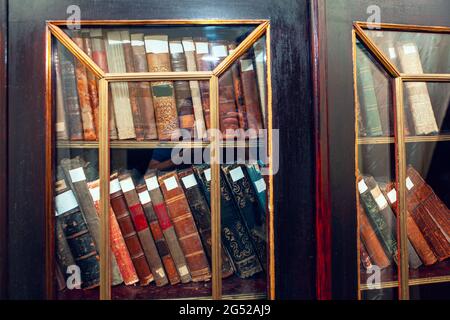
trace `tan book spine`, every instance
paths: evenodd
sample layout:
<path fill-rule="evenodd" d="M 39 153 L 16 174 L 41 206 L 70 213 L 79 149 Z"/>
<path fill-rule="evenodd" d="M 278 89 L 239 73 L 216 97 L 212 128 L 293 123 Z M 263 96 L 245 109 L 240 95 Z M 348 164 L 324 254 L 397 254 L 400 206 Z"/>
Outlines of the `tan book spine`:
<path fill-rule="evenodd" d="M 196 54 L 195 54 L 197 70 L 200 71 L 212 71 L 213 67 L 211 62 L 211 58 L 208 41 L 202 38 L 194 39 Z M 206 129 L 210 129 L 210 106 L 209 85 L 209 81 L 199 81 L 200 92 L 201 96 L 205 123 Z"/>
<path fill-rule="evenodd" d="M 266 119 L 267 99 L 267 89 L 266 80 L 267 76 L 266 67 L 266 41 L 265 43 L 266 38 L 262 37 L 253 45 L 255 56 L 255 62 L 257 78 L 261 107 L 261 112 L 263 120 L 263 127 Z"/>
<path fill-rule="evenodd" d="M 53 57 L 54 64 L 56 77 L 56 122 L 55 124 L 56 136 L 58 140 L 69 140 L 68 125 L 67 127 L 66 113 L 64 107 L 63 89 L 62 84 L 61 67 L 59 57 L 59 51 L 55 49 Z"/>

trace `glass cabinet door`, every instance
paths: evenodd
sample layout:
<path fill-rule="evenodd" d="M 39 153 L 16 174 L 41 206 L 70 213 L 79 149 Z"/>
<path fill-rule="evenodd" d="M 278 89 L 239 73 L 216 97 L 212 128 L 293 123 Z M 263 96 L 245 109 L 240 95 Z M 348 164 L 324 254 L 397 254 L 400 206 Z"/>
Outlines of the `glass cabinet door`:
<path fill-rule="evenodd" d="M 208 23 L 203 21 L 155 23 L 150 22 L 127 23 L 110 21 L 104 25 L 100 22 L 82 22 L 81 29 L 74 30 L 61 23 L 48 23 L 53 42 L 51 74 L 53 89 L 49 107 L 54 110 L 56 145 L 54 163 L 56 220 L 54 224 L 56 235 L 56 297 L 64 299 L 132 299 L 225 298 L 267 298 L 270 275 L 269 249 L 268 174 L 269 161 L 267 132 L 270 108 L 266 38 L 268 22 L 262 21 Z M 80 208 L 76 213 L 83 230 L 73 230 L 76 236 L 82 231 L 85 239 L 74 243 L 68 226 L 77 202 Z M 71 266 L 79 267 L 81 284 L 74 287 L 69 285 Z M 243 158 L 234 157 L 230 164 L 223 162 L 228 149 L 239 151 Z M 241 188 L 251 207 L 244 211 L 237 188 Z M 244 178 L 241 186 L 230 184 L 237 169 Z M 245 238 L 245 244 L 236 252 L 233 237 Z M 226 189 L 229 204 L 215 207 Z M 233 235 L 229 233 L 228 224 L 240 225 Z M 254 272 L 249 272 L 251 262 L 258 266 Z M 254 262 L 249 261 L 251 249 Z M 264 156 L 257 157 L 259 148 Z M 83 247 L 84 256 L 76 245 Z M 62 253 L 73 256 L 72 261 Z M 213 174 L 219 168 L 220 176 Z"/>

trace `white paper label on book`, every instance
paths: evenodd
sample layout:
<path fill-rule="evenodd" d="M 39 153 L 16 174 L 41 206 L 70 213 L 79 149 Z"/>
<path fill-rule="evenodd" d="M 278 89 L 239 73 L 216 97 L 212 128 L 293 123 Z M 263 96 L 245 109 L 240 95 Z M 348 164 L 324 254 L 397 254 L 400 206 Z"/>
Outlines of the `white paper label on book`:
<path fill-rule="evenodd" d="M 71 179 L 72 183 L 74 183 L 86 180 L 86 179 L 83 168 L 81 167 L 75 169 L 69 170 L 69 172 Z"/>
<path fill-rule="evenodd" d="M 205 54 L 209 53 L 208 43 L 204 42 L 197 42 L 196 44 L 195 42 L 197 54 Z"/>
<path fill-rule="evenodd" d="M 186 189 L 188 189 L 198 184 L 197 183 L 197 182 L 194 175 L 192 174 L 189 175 L 184 177 L 182 177 L 182 181 Z"/>
<path fill-rule="evenodd" d="M 121 190 L 121 187 L 118 179 L 113 179 L 115 180 L 110 181 L 110 194 L 112 194 L 116 192 Z"/>
<path fill-rule="evenodd" d="M 189 274 L 189 272 L 187 268 L 187 266 L 183 266 L 178 269 L 180 276 L 184 276 Z"/>
<path fill-rule="evenodd" d="M 93 200 L 95 202 L 100 200 L 100 187 L 96 187 L 94 188 L 90 188 L 89 190 Z"/>
<path fill-rule="evenodd" d="M 131 46 L 144 46 L 144 41 L 140 40 L 138 40 L 132 39 L 131 42 Z"/>
<path fill-rule="evenodd" d="M 170 191 L 178 187 L 178 184 L 174 176 L 164 180 L 164 183 L 166 187 L 167 191 Z"/>
<path fill-rule="evenodd" d="M 257 193 L 260 193 L 266 190 L 266 184 L 264 179 L 263 178 L 259 179 L 259 180 L 255 182 L 255 186 L 257 190 Z"/>
<path fill-rule="evenodd" d="M 55 125 L 56 132 L 63 132 L 67 129 L 66 128 L 65 122 L 57 122 Z"/>
<path fill-rule="evenodd" d="M 226 57 L 228 55 L 226 46 L 224 45 L 219 45 L 217 46 L 213 46 L 212 49 L 212 55 L 215 57 L 221 58 L 222 57 Z"/>
<path fill-rule="evenodd" d="M 181 43 L 179 42 L 171 42 L 169 43 L 170 51 L 172 54 L 177 53 L 183 53 L 183 47 Z"/>
<path fill-rule="evenodd" d="M 149 53 L 159 54 L 162 53 L 169 53 L 169 50 L 168 43 L 167 39 L 156 39 L 158 38 L 151 39 L 147 38 L 145 39 L 145 43 L 146 51 Z"/>
<path fill-rule="evenodd" d="M 241 70 L 242 72 L 251 71 L 253 70 L 253 61 L 250 59 L 244 59 L 240 61 L 241 63 Z"/>
<path fill-rule="evenodd" d="M 395 59 L 396 57 L 396 53 L 395 48 L 391 47 L 387 50 L 389 51 L 389 55 L 391 59 Z"/>
<path fill-rule="evenodd" d="M 124 193 L 125 193 L 134 189 L 135 189 L 135 187 L 131 177 L 128 178 L 120 181 L 121 188 Z"/>
<path fill-rule="evenodd" d="M 58 216 L 63 214 L 77 207 L 78 205 L 77 201 L 72 191 L 73 190 L 69 190 L 55 197 L 55 203 L 56 215 Z"/>
<path fill-rule="evenodd" d="M 380 194 L 375 200 L 378 205 L 378 207 L 381 209 L 385 209 L 383 208 L 387 207 L 388 203 L 387 203 L 386 199 L 383 194 Z"/>
<path fill-rule="evenodd" d="M 156 176 L 154 176 L 145 180 L 146 182 L 147 187 L 149 191 L 151 191 L 159 188 L 159 186 L 158 181 Z"/>
<path fill-rule="evenodd" d="M 394 204 L 396 202 L 397 198 L 397 193 L 395 188 L 393 189 L 387 193 L 387 195 L 391 204 Z"/>
<path fill-rule="evenodd" d="M 360 194 L 361 194 L 368 190 L 368 188 L 364 180 L 363 179 L 358 182 L 358 189 Z"/>
<path fill-rule="evenodd" d="M 414 185 L 410 178 L 408 176 L 406 179 L 406 186 L 408 190 L 411 190 L 414 186 Z"/>
<path fill-rule="evenodd" d="M 234 182 L 235 182 L 243 178 L 244 178 L 244 174 L 241 167 L 238 167 L 229 171 L 230 175 L 233 181 Z"/>
<path fill-rule="evenodd" d="M 211 181 L 211 169 L 209 168 L 205 170 L 204 173 L 205 177 L 208 182 Z"/>
<path fill-rule="evenodd" d="M 259 51 L 257 55 L 256 53 L 255 60 L 255 61 L 260 62 L 264 62 L 265 58 L 265 55 L 263 51 L 260 52 Z"/>
<path fill-rule="evenodd" d="M 184 51 L 189 52 L 195 51 L 195 48 L 193 40 L 182 40 L 182 44 L 183 44 Z"/>
<path fill-rule="evenodd" d="M 158 268 L 156 271 L 157 274 L 161 277 L 165 277 L 165 273 L 163 268 Z"/>
<path fill-rule="evenodd" d="M 411 54 L 416 53 L 417 49 L 415 45 L 411 44 L 408 44 L 403 46 L 403 50 L 405 54 Z"/>
<path fill-rule="evenodd" d="M 138 194 L 141 204 L 144 205 L 152 201 L 151 200 L 151 199 L 148 191 L 146 190 L 144 191 L 143 191 L 139 193 Z"/>

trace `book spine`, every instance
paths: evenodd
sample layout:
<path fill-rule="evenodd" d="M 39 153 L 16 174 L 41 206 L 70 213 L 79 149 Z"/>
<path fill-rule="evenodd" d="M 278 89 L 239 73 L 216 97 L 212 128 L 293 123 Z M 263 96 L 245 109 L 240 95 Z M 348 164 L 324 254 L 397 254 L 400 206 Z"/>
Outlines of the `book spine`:
<path fill-rule="evenodd" d="M 159 224 L 162 230 L 171 254 L 176 266 L 182 283 L 186 283 L 192 280 L 188 266 L 170 218 L 160 189 L 158 180 L 156 175 L 156 171 L 152 170 L 145 175 L 145 180 L 147 188 L 149 191 L 154 211 L 158 219 Z"/>
<path fill-rule="evenodd" d="M 258 164 L 247 164 L 246 166 L 246 170 L 251 182 L 252 182 L 253 187 L 256 194 L 257 195 L 260 206 L 263 210 L 266 210 L 267 204 L 267 198 L 266 191 L 267 187 L 266 182 L 262 176 L 261 173 L 260 168 Z"/>
<path fill-rule="evenodd" d="M 153 100 L 151 94 L 150 82 L 137 82 L 137 91 L 138 103 L 143 120 L 144 136 L 145 140 L 153 140 L 158 139 L 155 118 Z M 144 35 L 141 33 L 131 35 L 131 44 L 135 70 L 137 72 L 148 72 L 148 68 L 144 42 Z"/>
<path fill-rule="evenodd" d="M 368 136 L 380 136 L 383 134 L 380 117 L 378 109 L 378 104 L 375 92 L 373 76 L 371 70 L 371 65 L 372 63 L 369 57 L 369 53 L 361 43 L 358 43 L 356 52 L 357 56 L 357 71 L 359 90 L 360 105 L 365 121 L 365 128 Z"/>
<path fill-rule="evenodd" d="M 125 241 L 120 230 L 119 226 L 111 206 L 109 208 L 110 230 L 110 243 L 113 254 L 118 266 L 119 270 L 123 280 L 126 285 L 131 285 L 137 283 L 139 279 L 126 246 Z M 95 206 L 98 214 L 100 217 L 101 213 L 99 206 L 100 194 L 99 180 L 88 182 L 89 190 L 94 201 Z"/>
<path fill-rule="evenodd" d="M 177 110 L 174 92 L 174 86 L 172 81 L 160 81 L 156 82 L 152 82 L 151 85 L 153 99 L 155 110 L 156 123 L 159 140 L 167 140 L 178 139 L 180 135 Z M 168 38 L 167 36 L 156 35 L 154 36 L 145 36 L 145 45 L 147 56 L 147 60 L 149 72 L 167 72 L 171 71 Z"/>
<path fill-rule="evenodd" d="M 211 62 L 208 42 L 204 39 L 194 39 L 196 53 L 195 57 L 198 71 L 212 71 L 213 68 Z M 210 129 L 210 108 L 209 81 L 199 81 L 200 92 L 201 96 L 205 123 L 206 129 Z"/>
<path fill-rule="evenodd" d="M 162 286 L 167 284 L 168 280 L 160 257 L 157 250 L 154 240 L 152 236 L 141 204 L 132 179 L 127 173 L 119 176 L 120 185 L 129 209 L 134 226 L 140 240 L 146 258 L 151 270 L 157 286 Z"/>
<path fill-rule="evenodd" d="M 143 118 L 141 114 L 141 109 L 139 105 L 138 96 L 138 84 L 135 82 L 128 82 L 129 98 L 133 117 L 133 121 L 135 130 L 136 140 L 140 141 L 144 140 L 144 123 Z M 131 44 L 130 35 L 128 31 L 121 31 L 121 38 L 123 46 L 124 55 L 126 70 L 127 73 L 131 73 L 135 72 L 133 57 L 132 49 Z"/>
<path fill-rule="evenodd" d="M 220 178 L 221 196 L 221 215 L 222 237 L 222 243 L 227 250 L 234 263 L 236 275 L 241 278 L 245 278 L 250 277 L 262 271 L 262 268 L 256 252 L 244 223 L 232 198 L 232 194 L 224 180 L 222 174 Z M 210 205 L 210 189 L 211 185 L 210 168 L 207 166 L 200 165 L 194 166 L 194 170 L 198 178 L 202 185 L 202 189 L 206 198 Z"/>
<path fill-rule="evenodd" d="M 169 172 L 158 177 L 159 184 L 167 206 L 170 218 L 174 226 L 180 245 L 182 249 L 192 277 L 192 281 L 208 281 L 211 277 L 210 268 L 201 242 L 200 237 L 187 201 L 178 179 L 176 172 Z"/>
<path fill-rule="evenodd" d="M 64 107 L 64 103 L 62 82 L 61 67 L 61 63 L 59 57 L 59 51 L 54 49 L 53 54 L 53 59 L 56 77 L 56 124 L 55 122 L 56 138 L 59 140 L 68 140 L 69 136 L 67 123 L 66 114 Z"/>
<path fill-rule="evenodd" d="M 178 172 L 179 179 L 182 181 L 184 191 L 193 215 L 195 221 L 207 255 L 210 261 L 212 261 L 211 218 L 211 213 L 209 207 L 195 176 L 193 170 L 190 168 Z M 230 259 L 223 246 L 221 250 L 222 264 L 222 278 L 226 278 L 230 276 L 234 273 L 234 268 Z"/>
<path fill-rule="evenodd" d="M 72 190 L 68 187 L 64 181 L 58 181 L 59 187 L 56 191 L 55 204 L 57 219 L 61 225 L 62 230 L 66 239 L 76 264 L 80 268 L 82 283 L 82 287 L 86 289 L 99 286 L 100 271 L 99 264 L 99 256 L 94 242 L 80 208 Z"/>
<path fill-rule="evenodd" d="M 89 94 L 89 87 L 87 75 L 87 71 L 84 65 L 77 59 L 75 59 L 75 71 L 78 94 L 79 98 L 79 102 L 81 113 L 82 123 L 83 127 L 84 139 L 89 141 L 93 141 L 97 139 L 94 122 L 94 117 Z M 84 47 L 83 44 L 83 40 L 79 32 L 74 32 L 72 39 L 83 51 Z"/>
<path fill-rule="evenodd" d="M 203 109 L 199 81 L 189 81 L 195 118 L 195 136 L 199 139 L 206 138 L 206 128 L 205 121 L 203 113 Z M 185 55 L 187 71 L 192 72 L 197 71 L 196 58 L 195 46 L 192 38 L 183 38 L 182 42 Z"/>
<path fill-rule="evenodd" d="M 266 66 L 266 47 L 265 36 L 256 41 L 253 46 L 255 57 L 255 62 L 256 70 L 258 85 L 258 89 L 260 97 L 261 111 L 263 122 L 263 128 L 265 123 L 266 118 L 267 98 L 267 90 L 266 81 L 267 77 Z"/>
<path fill-rule="evenodd" d="M 121 190 L 120 184 L 117 178 L 113 175 L 111 178 L 110 187 L 110 202 L 123 236 L 131 258 L 138 276 L 141 285 L 144 286 L 149 284 L 154 279 L 149 267 L 136 231 L 133 224 L 124 196 Z"/>
<path fill-rule="evenodd" d="M 243 130 L 247 130 L 248 128 L 247 116 L 246 107 L 243 90 L 243 86 L 241 76 L 239 62 L 235 62 L 231 67 L 232 78 L 233 80 L 233 85 L 235 96 L 235 103 L 237 107 L 238 113 L 239 127 Z M 236 44 L 229 44 L 228 47 L 230 53 L 236 49 Z"/>
<path fill-rule="evenodd" d="M 231 192 L 244 222 L 248 230 L 260 261 L 263 268 L 266 269 L 267 260 L 266 253 L 267 249 L 266 228 L 266 218 L 264 210 L 259 205 L 256 194 L 255 194 L 248 178 L 245 174 L 242 166 L 237 164 L 230 165 L 223 165 L 221 168 L 226 180 L 230 187 Z"/>
<path fill-rule="evenodd" d="M 136 137 L 130 101 L 130 96 L 128 87 L 128 83 L 122 82 L 115 82 L 110 84 L 113 102 L 118 138 L 121 140 L 137 138 Z M 121 35 L 119 31 L 114 31 L 110 32 L 107 32 L 106 52 L 109 71 L 115 73 L 126 73 L 126 68 L 123 45 L 121 39 Z"/>
<path fill-rule="evenodd" d="M 66 275 L 66 272 L 69 266 L 75 265 L 75 261 L 72 254 L 68 243 L 65 237 L 63 228 L 60 219 L 56 219 L 56 253 L 57 261 L 58 265 L 63 272 L 64 275 Z M 63 277 L 66 278 L 66 276 Z"/>
<path fill-rule="evenodd" d="M 360 259 L 361 263 L 366 270 L 368 270 L 372 268 L 373 266 L 369 255 L 363 243 L 361 243 L 360 248 Z"/>
<path fill-rule="evenodd" d="M 58 47 L 61 75 L 61 84 L 63 92 L 63 97 L 67 120 L 69 135 L 70 140 L 83 140 L 83 133 L 77 89 L 74 63 L 74 59 L 66 48 L 62 44 L 58 43 Z"/>
<path fill-rule="evenodd" d="M 139 198 L 148 222 L 159 254 L 161 258 L 168 276 L 170 284 L 174 285 L 180 282 L 180 277 L 179 277 L 175 263 L 171 255 L 162 231 L 152 205 L 150 196 L 145 184 L 143 184 L 136 187 L 136 190 L 138 193 Z"/>
<path fill-rule="evenodd" d="M 180 128 L 186 130 L 192 138 L 194 134 L 195 121 L 193 105 L 189 82 L 185 81 L 175 80 L 174 84 L 176 103 Z M 169 45 L 172 71 L 179 72 L 187 71 L 185 54 L 181 40 L 170 40 Z"/>
<path fill-rule="evenodd" d="M 92 59 L 105 73 L 109 72 L 107 61 L 106 51 L 105 46 L 105 41 L 103 38 L 103 33 L 101 29 L 91 29 L 90 33 L 91 37 L 92 51 Z M 118 138 L 116 123 L 115 119 L 113 101 L 111 91 L 109 88 L 108 93 L 108 98 L 109 120 L 109 135 L 111 140 L 117 140 Z"/>

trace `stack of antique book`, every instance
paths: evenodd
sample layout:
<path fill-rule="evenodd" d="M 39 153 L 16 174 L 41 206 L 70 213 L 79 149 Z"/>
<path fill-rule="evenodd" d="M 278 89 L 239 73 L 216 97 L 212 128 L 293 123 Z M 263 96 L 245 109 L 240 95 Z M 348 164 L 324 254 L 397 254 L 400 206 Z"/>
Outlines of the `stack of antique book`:
<path fill-rule="evenodd" d="M 109 101 L 110 119 L 109 124 L 111 140 L 168 140 L 189 134 L 193 138 L 202 139 L 208 136 L 206 130 L 210 128 L 210 110 L 209 81 L 160 81 L 156 82 L 116 82 L 110 84 Z M 224 40 L 209 41 L 205 38 L 182 37 L 173 39 L 165 35 L 148 35 L 126 31 L 103 31 L 99 29 L 85 29 L 83 30 L 70 32 L 71 38 L 103 71 L 113 73 L 142 72 L 154 72 L 211 71 L 221 63 L 236 47 L 236 43 Z M 265 92 L 264 43 L 259 41 L 223 74 L 219 80 L 219 99 L 220 129 L 226 138 L 238 134 L 246 134 L 250 137 L 264 126 Z M 57 138 L 61 140 L 77 140 L 94 141 L 98 139 L 99 121 L 99 105 L 98 84 L 94 75 L 63 46 L 59 43 L 53 55 L 56 77 Z"/>
<path fill-rule="evenodd" d="M 428 266 L 445 260 L 450 257 L 450 211 L 413 167 L 409 166 L 407 170 L 407 177 L 406 181 L 407 195 L 406 207 L 407 213 L 408 257 L 409 267 L 415 269 L 423 265 Z M 364 176 L 359 178 L 358 187 L 360 195 L 360 205 L 358 210 L 361 241 L 360 254 L 362 264 L 367 268 L 376 265 L 382 269 L 388 267 L 393 263 L 398 264 L 397 229 L 396 218 L 398 214 L 397 205 L 397 192 L 393 183 L 385 183 L 377 182 L 372 176 Z"/>
<path fill-rule="evenodd" d="M 138 283 L 143 286 L 153 282 L 157 286 L 211 280 L 211 232 L 210 193 L 211 173 L 208 165 L 196 165 L 163 173 L 150 168 L 142 177 L 135 171 L 121 171 L 113 173 L 110 180 L 110 209 L 109 207 L 112 280 L 113 285 L 121 284 L 130 285 Z M 80 268 L 82 288 L 93 288 L 99 286 L 99 244 L 100 240 L 99 213 L 100 184 L 94 169 L 80 157 L 70 159 L 62 159 L 58 167 L 55 196 L 57 272 L 59 287 L 63 290 L 68 275 L 67 270 L 75 265 Z M 245 165 L 231 164 L 221 166 L 221 177 L 222 277 L 226 278 L 234 274 L 241 278 L 247 278 L 266 270 L 266 184 L 257 164 Z"/>

